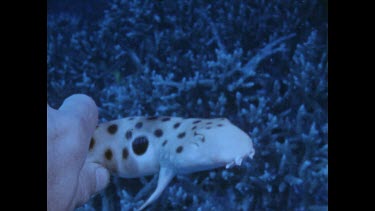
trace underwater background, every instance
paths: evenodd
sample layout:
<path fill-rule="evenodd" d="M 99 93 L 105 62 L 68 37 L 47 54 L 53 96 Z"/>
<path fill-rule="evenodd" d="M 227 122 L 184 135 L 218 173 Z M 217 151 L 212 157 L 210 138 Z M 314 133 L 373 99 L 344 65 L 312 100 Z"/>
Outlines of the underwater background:
<path fill-rule="evenodd" d="M 255 0 L 251 1 L 229 0 L 208 1 L 188 0 L 141 1 L 127 0 L 48 0 L 47 21 L 47 97 L 49 105 L 55 108 L 59 107 L 65 98 L 75 93 L 83 93 L 92 97 L 98 105 L 100 122 L 131 116 L 171 116 L 208 118 L 225 117 L 251 136 L 256 153 L 252 160 L 245 160 L 241 166 L 228 169 L 223 168 L 177 176 L 164 191 L 160 198 L 145 210 L 280 210 L 313 211 L 328 210 L 328 72 L 327 47 L 328 21 L 327 0 Z M 111 178 L 111 184 L 76 211 L 103 210 L 135 210 L 152 192 L 156 186 L 157 175 L 134 179 Z"/>

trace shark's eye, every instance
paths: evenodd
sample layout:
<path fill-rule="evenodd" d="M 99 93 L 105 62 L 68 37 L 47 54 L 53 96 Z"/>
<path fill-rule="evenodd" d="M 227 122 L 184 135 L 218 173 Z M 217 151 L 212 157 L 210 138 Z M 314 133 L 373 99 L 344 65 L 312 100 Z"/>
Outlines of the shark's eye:
<path fill-rule="evenodd" d="M 142 136 L 135 138 L 132 144 L 132 148 L 135 154 L 137 155 L 141 155 L 145 153 L 148 147 L 149 142 L 147 138 L 145 136 Z"/>

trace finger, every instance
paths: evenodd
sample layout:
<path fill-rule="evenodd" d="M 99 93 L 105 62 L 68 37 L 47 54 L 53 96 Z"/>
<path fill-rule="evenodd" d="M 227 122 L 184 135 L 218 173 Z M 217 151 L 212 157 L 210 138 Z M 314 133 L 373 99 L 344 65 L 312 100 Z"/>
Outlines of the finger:
<path fill-rule="evenodd" d="M 56 129 L 56 121 L 54 121 L 55 113 L 57 111 L 52 108 L 47 104 L 47 140 L 51 140 L 55 137 L 57 132 L 59 132 Z"/>
<path fill-rule="evenodd" d="M 100 165 L 95 163 L 87 162 L 86 162 L 82 169 L 80 173 L 79 179 L 78 190 L 76 196 L 76 206 L 82 205 L 88 201 L 92 195 L 98 192 L 103 189 L 108 185 L 110 176 L 108 170 Z"/>
<path fill-rule="evenodd" d="M 98 111 L 97 107 L 95 103 L 91 98 L 86 95 L 82 94 L 74 94 L 66 99 L 58 110 L 64 112 L 65 115 L 69 115 L 74 117 L 78 119 L 83 126 L 86 131 L 82 131 L 89 134 L 92 134 L 98 122 Z"/>

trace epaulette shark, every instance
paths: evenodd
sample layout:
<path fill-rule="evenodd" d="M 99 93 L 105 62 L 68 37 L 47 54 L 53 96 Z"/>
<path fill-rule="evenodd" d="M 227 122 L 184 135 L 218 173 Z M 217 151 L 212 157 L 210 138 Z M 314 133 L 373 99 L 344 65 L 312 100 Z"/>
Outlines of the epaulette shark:
<path fill-rule="evenodd" d="M 98 163 L 106 167 L 114 175 L 125 178 L 135 178 L 159 173 L 158 181 L 156 189 L 146 201 L 139 209 L 140 211 L 157 199 L 175 175 L 191 173 L 225 166 L 227 168 L 237 165 L 240 165 L 245 157 L 253 158 L 255 151 L 250 137 L 243 131 L 231 123 L 228 119 L 224 118 L 207 119 L 197 118 L 163 117 L 128 117 L 103 123 L 98 125 L 90 142 L 88 158 L 90 161 Z"/>

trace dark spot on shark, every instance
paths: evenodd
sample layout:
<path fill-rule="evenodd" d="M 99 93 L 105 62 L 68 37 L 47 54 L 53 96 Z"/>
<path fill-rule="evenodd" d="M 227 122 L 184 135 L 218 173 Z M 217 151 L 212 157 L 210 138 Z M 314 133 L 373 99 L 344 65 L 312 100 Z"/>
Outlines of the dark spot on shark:
<path fill-rule="evenodd" d="M 132 148 L 135 154 L 138 155 L 143 155 L 147 150 L 149 143 L 147 137 L 143 136 L 138 136 L 140 137 L 135 138 L 132 144 Z"/>
<path fill-rule="evenodd" d="M 156 116 L 150 116 L 152 117 L 147 117 L 147 120 L 155 120 L 159 118 Z"/>
<path fill-rule="evenodd" d="M 128 130 L 125 134 L 126 139 L 129 140 L 132 138 L 132 131 L 130 130 Z"/>
<path fill-rule="evenodd" d="M 95 144 L 95 139 L 93 138 L 91 138 L 89 148 L 89 150 L 92 150 Z"/>
<path fill-rule="evenodd" d="M 178 138 L 182 138 L 185 137 L 186 133 L 185 132 L 181 132 L 183 133 L 178 134 Z"/>
<path fill-rule="evenodd" d="M 168 141 L 166 139 L 162 144 L 162 146 L 165 146 L 166 145 Z"/>
<path fill-rule="evenodd" d="M 129 152 L 127 148 L 125 148 L 127 147 L 123 148 L 122 153 L 122 157 L 124 160 L 128 158 L 129 154 Z"/>
<path fill-rule="evenodd" d="M 197 124 L 197 123 L 201 122 L 201 120 L 197 120 L 193 122 L 193 124 Z"/>
<path fill-rule="evenodd" d="M 179 122 L 177 123 L 175 123 L 173 127 L 175 129 L 177 129 L 180 125 L 182 123 Z"/>
<path fill-rule="evenodd" d="M 115 134 L 116 133 L 118 128 L 117 124 L 114 124 L 110 125 L 107 129 L 107 131 L 111 134 Z"/>
<path fill-rule="evenodd" d="M 137 122 L 135 126 L 138 130 L 139 129 L 142 128 L 143 124 L 142 122 Z"/>
<path fill-rule="evenodd" d="M 113 156 L 113 154 L 111 150 L 112 149 L 108 149 L 104 152 L 106 153 L 104 154 L 106 159 L 109 160 L 111 160 Z"/>
<path fill-rule="evenodd" d="M 163 135 L 163 131 L 160 129 L 158 129 L 154 131 L 154 135 L 159 138 Z"/>
<path fill-rule="evenodd" d="M 166 117 L 161 120 L 161 121 L 166 122 L 164 121 L 168 121 L 172 118 L 168 117 Z"/>
<path fill-rule="evenodd" d="M 178 153 L 181 153 L 183 149 L 183 147 L 182 146 L 178 146 L 176 149 L 177 154 Z"/>

